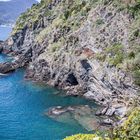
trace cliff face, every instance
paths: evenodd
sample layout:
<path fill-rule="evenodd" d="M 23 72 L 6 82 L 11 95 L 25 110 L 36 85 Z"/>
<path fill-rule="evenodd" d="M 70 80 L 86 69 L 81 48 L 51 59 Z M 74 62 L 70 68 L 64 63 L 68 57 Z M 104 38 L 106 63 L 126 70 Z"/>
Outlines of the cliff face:
<path fill-rule="evenodd" d="M 20 16 L 13 30 L 12 36 L 4 43 L 3 52 L 6 53 L 10 53 L 16 56 L 16 62 L 21 64 L 19 68 L 28 62 L 25 78 L 38 81 L 42 81 L 50 85 L 58 87 L 67 91 L 67 94 L 74 95 L 81 95 L 87 98 L 92 99 L 103 105 L 107 105 L 111 106 L 111 112 L 107 113 L 114 113 L 117 109 L 122 107 L 131 105 L 134 101 L 139 100 L 138 91 L 140 83 L 140 41 L 139 24 L 140 24 L 139 9 L 140 5 L 138 1 L 109 0 L 42 0 L 40 4 L 35 5 L 25 13 Z"/>

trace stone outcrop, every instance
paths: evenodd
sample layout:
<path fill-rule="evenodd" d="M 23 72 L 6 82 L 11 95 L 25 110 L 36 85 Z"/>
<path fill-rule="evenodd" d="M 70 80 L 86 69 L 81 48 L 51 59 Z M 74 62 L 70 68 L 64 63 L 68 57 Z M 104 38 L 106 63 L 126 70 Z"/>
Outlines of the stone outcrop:
<path fill-rule="evenodd" d="M 73 124 L 77 122 L 84 128 L 88 130 L 88 131 L 99 130 L 97 129 L 104 130 L 108 128 L 106 127 L 111 127 L 115 124 L 113 120 L 104 117 L 104 119 L 100 117 L 95 116 L 95 109 L 86 105 L 80 105 L 78 106 L 72 106 L 64 107 L 58 106 L 50 109 L 49 111 L 45 112 L 45 116 L 46 115 L 51 118 L 64 123 L 68 123 Z"/>

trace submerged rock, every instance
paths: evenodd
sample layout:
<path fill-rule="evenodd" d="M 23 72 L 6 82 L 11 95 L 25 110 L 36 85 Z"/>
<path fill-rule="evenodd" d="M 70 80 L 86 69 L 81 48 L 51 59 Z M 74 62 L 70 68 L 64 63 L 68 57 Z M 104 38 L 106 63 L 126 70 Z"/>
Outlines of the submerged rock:
<path fill-rule="evenodd" d="M 80 106 L 75 106 L 63 107 L 59 106 L 52 108 L 50 108 L 50 110 L 46 112 L 45 111 L 45 116 L 46 115 L 55 120 L 58 121 L 71 124 L 72 125 L 74 125 L 74 123 L 78 123 L 79 124 L 84 128 L 89 131 L 100 129 L 100 130 L 107 129 L 106 125 L 105 127 L 105 122 L 104 120 L 104 125 L 102 125 L 102 119 L 101 117 L 97 117 L 95 114 L 95 112 L 96 112 L 94 108 L 90 107 L 87 105 L 78 105 Z M 106 120 L 106 123 L 107 125 L 111 123 L 111 126 L 113 122 L 109 121 L 107 122 Z"/>
<path fill-rule="evenodd" d="M 101 124 L 104 125 L 113 125 L 114 121 L 113 123 L 113 120 L 109 119 L 106 119 L 102 121 Z"/>

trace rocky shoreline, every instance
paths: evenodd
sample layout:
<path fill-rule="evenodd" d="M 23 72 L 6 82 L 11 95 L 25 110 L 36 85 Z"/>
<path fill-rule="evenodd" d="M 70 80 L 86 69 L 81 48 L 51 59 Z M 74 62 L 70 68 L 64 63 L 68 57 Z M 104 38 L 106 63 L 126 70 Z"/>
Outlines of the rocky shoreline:
<path fill-rule="evenodd" d="M 126 109 L 127 108 L 124 108 L 118 109 L 118 113 L 117 110 L 115 115 L 113 110 L 106 108 L 100 107 L 94 108 L 87 105 L 80 105 L 78 106 L 71 106 L 65 107 L 59 106 L 51 108 L 46 112 L 45 111 L 45 115 L 46 115 L 55 120 L 58 121 L 65 123 L 71 123 L 71 121 L 75 121 L 77 122 L 84 128 L 88 131 L 94 131 L 92 130 L 103 131 L 108 130 L 115 127 L 119 126 L 126 118 L 127 117 L 124 117 Z M 118 118 L 120 114 L 123 119 L 119 120 L 116 117 L 117 114 Z"/>
<path fill-rule="evenodd" d="M 63 118 L 63 115 L 68 112 L 74 115 L 75 115 L 75 112 L 78 108 L 79 112 L 79 119 L 81 119 L 84 117 L 80 114 L 83 112 L 83 109 L 87 111 L 89 110 L 89 112 L 87 113 L 85 112 L 86 119 L 89 119 L 89 123 L 88 122 L 85 123 L 81 122 L 80 125 L 89 131 L 96 130 L 98 129 L 103 130 L 118 126 L 119 124 L 123 122 L 121 121 L 126 119 L 126 116 L 128 109 L 124 104 L 117 104 L 117 103 L 113 106 L 108 104 L 98 108 L 99 109 L 94 109 L 88 106 L 89 105 L 81 106 L 74 106 L 64 107 L 58 106 L 50 109 L 49 111 L 45 112 L 45 114 L 51 118 L 55 119 L 59 122 L 58 118 Z M 6 74 L 14 71 L 19 68 L 25 67 L 26 71 L 25 79 L 28 80 L 32 80 L 37 82 L 41 82 L 45 84 L 46 84 L 45 80 L 40 80 L 39 77 L 33 77 L 32 74 L 33 72 L 29 70 L 28 70 L 30 59 L 30 57 L 25 57 L 29 55 L 25 55 L 15 52 L 12 51 L 7 53 L 7 50 L 4 50 L 3 46 L 5 42 L 1 42 L 1 53 L 3 53 L 11 56 L 12 58 L 13 56 L 13 60 L 10 62 L 1 63 L 0 66 L 0 73 L 2 74 Z M 84 95 L 83 97 L 87 98 L 88 100 L 92 100 L 98 104 L 99 102 L 92 97 L 92 95 L 87 97 L 87 96 Z M 79 92 L 76 94 L 71 94 L 69 93 L 73 90 L 72 89 L 71 87 L 70 91 L 65 95 L 70 96 L 83 96 L 79 94 Z M 116 119 L 116 117 L 123 118 L 120 120 Z M 91 122 L 93 121 L 93 123 L 91 126 Z M 69 90 L 64 89 L 66 90 L 64 91 L 69 91 Z M 90 115 L 90 119 L 88 118 Z M 65 120 L 61 120 L 62 122 Z"/>
<path fill-rule="evenodd" d="M 110 118 L 115 115 L 120 117 L 122 121 L 126 116 L 127 112 L 132 109 L 134 103 L 139 102 L 139 94 L 138 96 L 139 87 L 134 84 L 134 79 L 130 73 L 122 69 L 112 65 L 106 60 L 104 62 L 97 59 L 97 54 L 103 54 L 106 49 L 115 44 L 122 44 L 126 50 L 122 51 L 128 51 L 128 48 L 134 43 L 129 41 L 130 39 L 128 35 L 131 31 L 129 31 L 129 27 L 131 27 L 134 19 L 125 11 L 117 11 L 117 9 L 113 2 L 101 3 L 90 9 L 85 17 L 83 17 L 81 26 L 74 30 L 70 27 L 65 25 L 63 26 L 59 26 L 64 24 L 64 20 L 61 24 L 61 19 L 57 19 L 61 15 L 56 15 L 59 6 L 63 8 L 61 0 L 54 0 L 46 6 L 44 1 L 36 5 L 36 9 L 38 8 L 41 14 L 36 22 L 31 22 L 31 26 L 25 19 L 20 18 L 16 25 L 12 35 L 4 42 L 0 42 L 0 52 L 6 54 L 13 56 L 15 59 L 11 62 L 0 64 L 0 73 L 4 74 L 16 70 L 17 68 L 26 67 L 26 71 L 25 78 L 44 83 L 64 90 L 67 95 L 82 96 L 87 99 L 92 100 L 104 107 L 101 111 L 97 111 L 95 115 L 102 116 L 107 116 L 107 117 L 104 123 L 109 123 L 114 124 Z M 44 16 L 47 8 L 48 12 L 53 9 L 53 12 L 48 16 Z M 86 3 L 79 4 L 75 3 L 73 5 L 77 4 L 79 6 L 86 8 Z M 28 13 L 33 11 L 29 11 L 22 17 L 26 17 L 32 19 L 32 16 L 28 17 Z M 109 53 L 106 57 L 114 58 L 113 53 Z M 24 26 L 19 28 L 20 23 L 24 23 Z M 62 112 L 68 108 L 60 108 Z M 43 9 L 39 9 L 42 3 Z M 138 45 L 140 41 L 136 39 Z M 58 111 L 58 106 L 54 110 Z M 52 109 L 52 115 L 55 115 Z M 64 14 L 60 10 L 60 14 Z"/>

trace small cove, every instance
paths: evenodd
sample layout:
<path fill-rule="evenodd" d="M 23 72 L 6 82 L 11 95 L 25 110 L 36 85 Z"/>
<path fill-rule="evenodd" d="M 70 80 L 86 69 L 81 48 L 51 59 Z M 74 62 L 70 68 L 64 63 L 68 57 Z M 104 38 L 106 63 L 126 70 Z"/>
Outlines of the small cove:
<path fill-rule="evenodd" d="M 61 92 L 56 89 L 51 87 L 43 86 L 33 83 L 30 81 L 25 81 L 24 78 L 24 69 L 19 69 L 19 70 L 6 76 L 1 76 L 0 79 L 0 140 L 61 140 L 66 136 L 78 133 L 86 133 L 88 132 L 77 123 L 66 123 L 58 122 L 44 115 L 44 111 L 46 111 L 51 107 L 58 106 L 81 105 L 86 105 L 86 104 L 97 107 L 96 106 L 96 105 L 84 99 L 77 97 L 69 97 L 63 96 L 62 97 L 63 93 L 60 95 L 55 93 Z M 4 55 L 0 55 L 0 62 L 4 62 L 10 59 L 10 58 Z M 6 32 L 0 32 L 0 37 L 2 33 L 6 35 L 4 36 L 8 36 L 9 32 L 8 31 Z M 3 35 L 0 39 L 1 40 L 3 39 Z"/>

